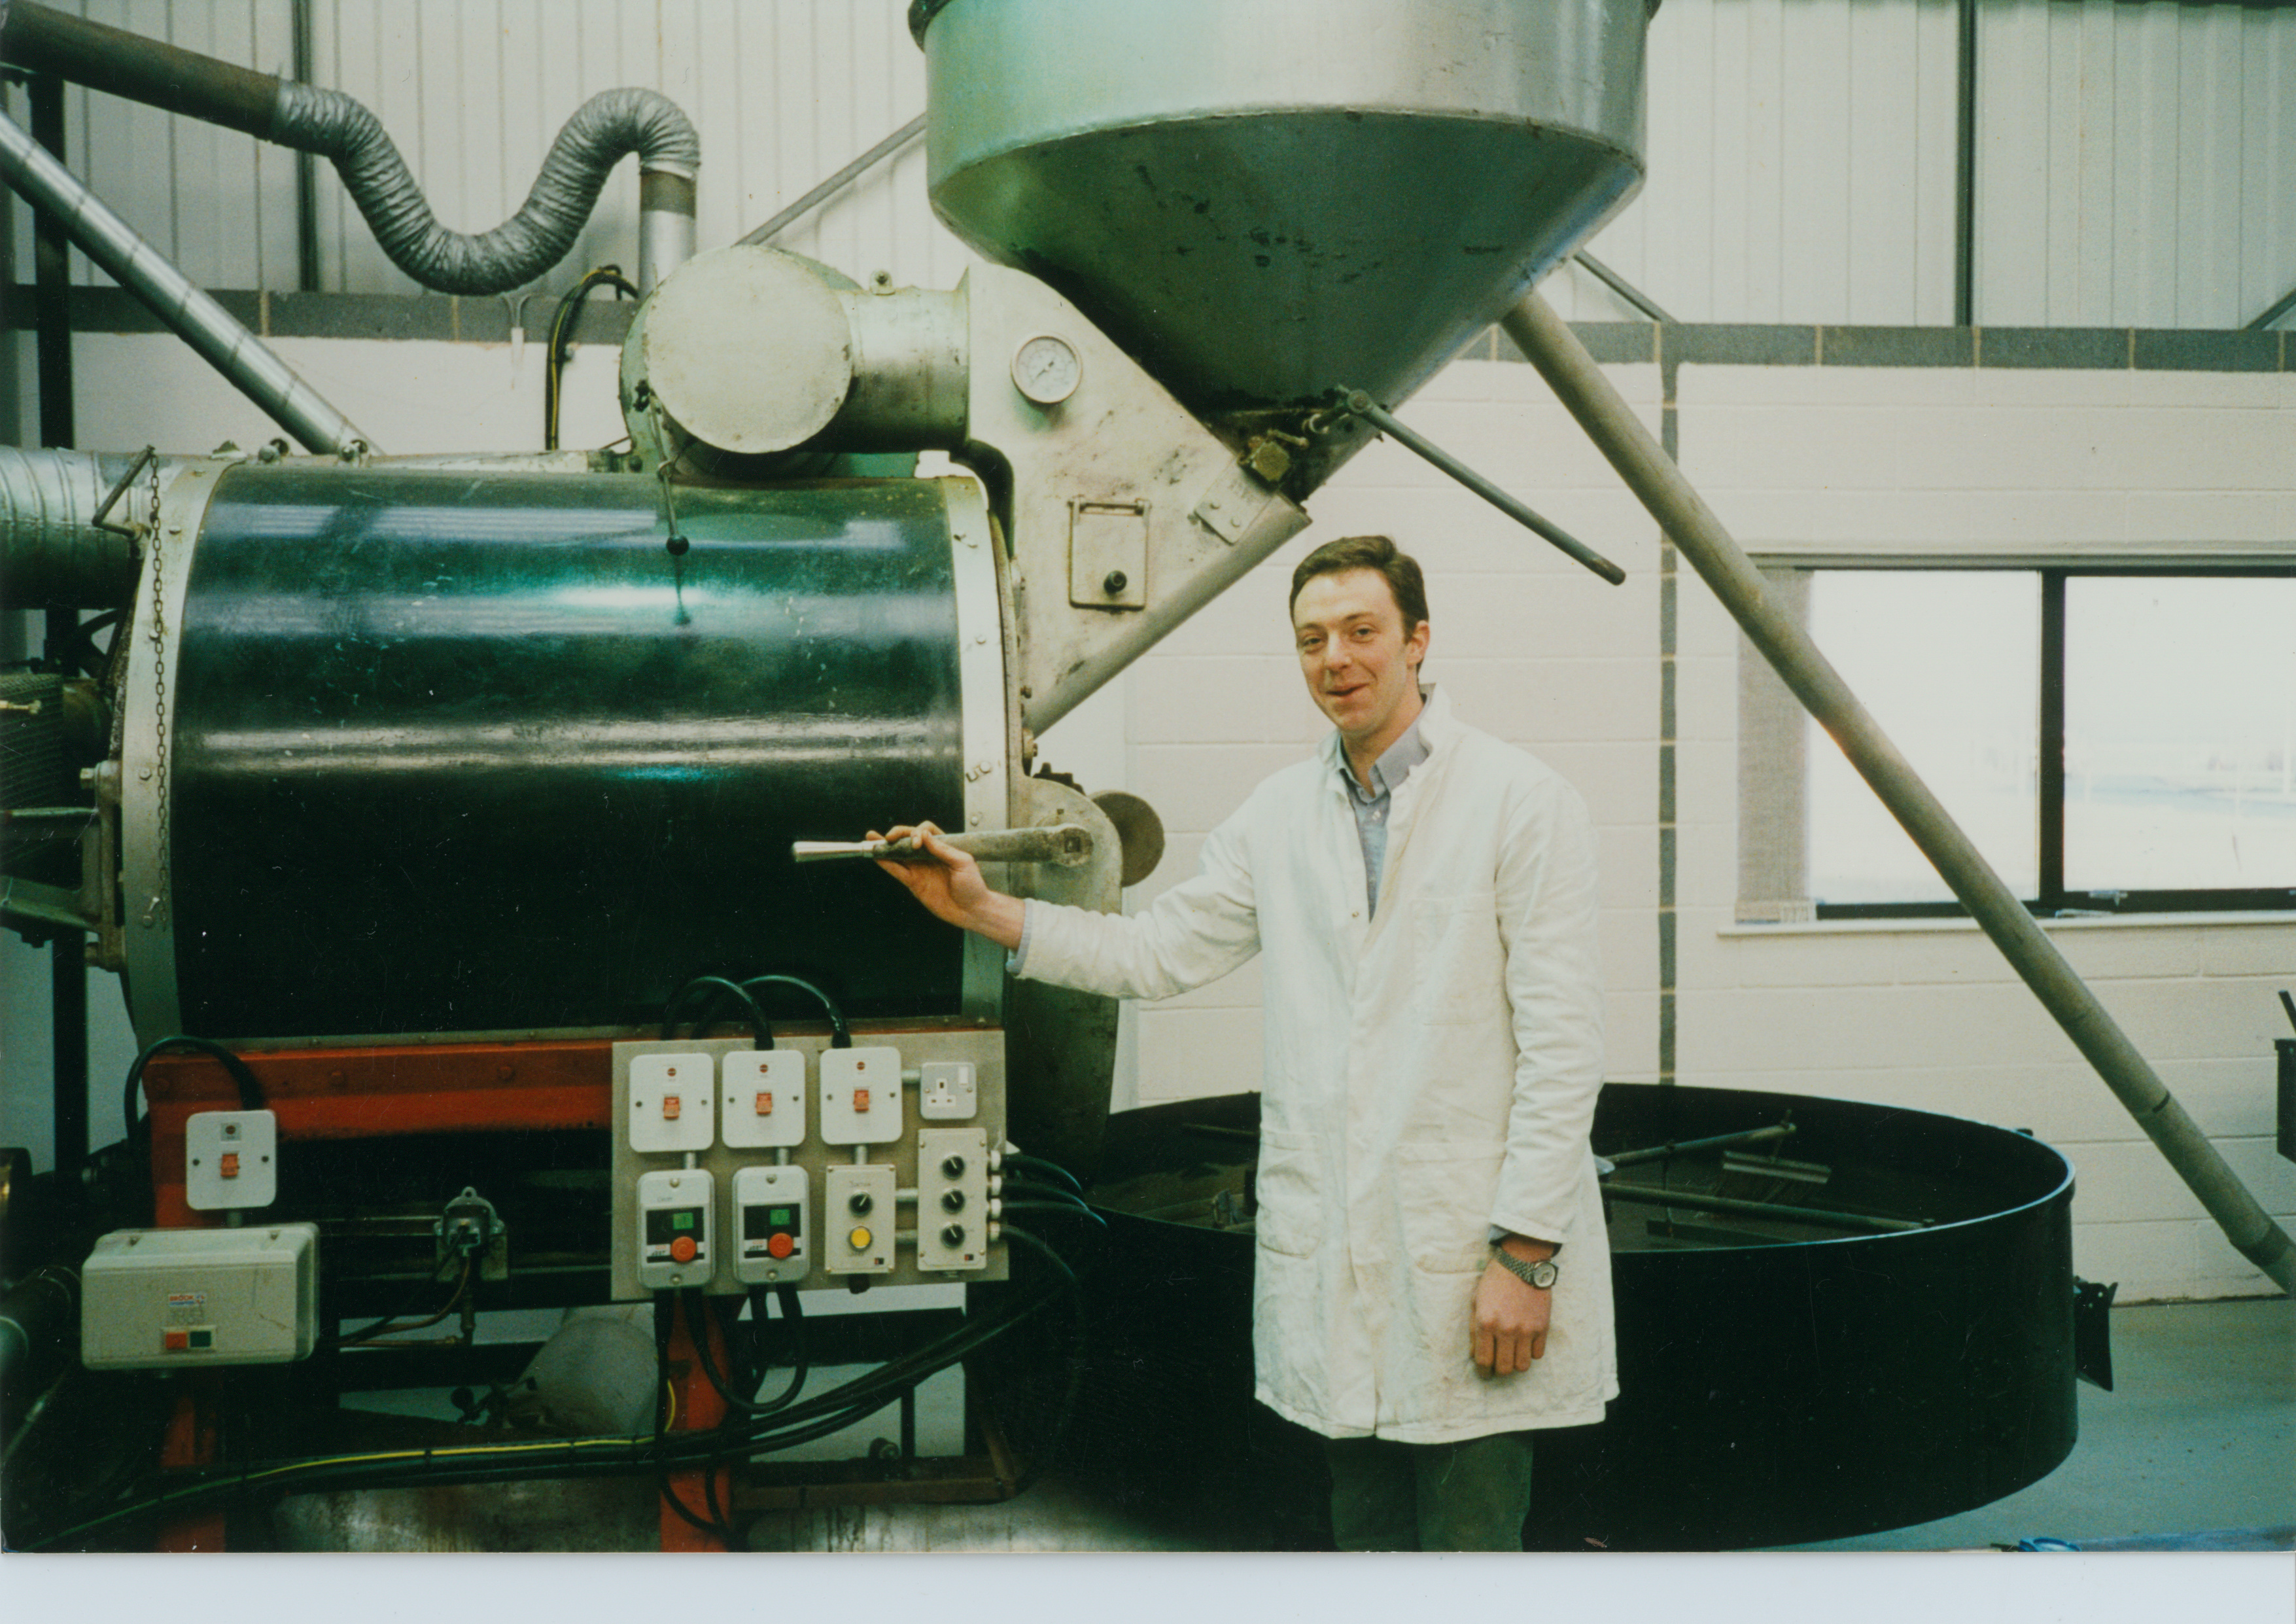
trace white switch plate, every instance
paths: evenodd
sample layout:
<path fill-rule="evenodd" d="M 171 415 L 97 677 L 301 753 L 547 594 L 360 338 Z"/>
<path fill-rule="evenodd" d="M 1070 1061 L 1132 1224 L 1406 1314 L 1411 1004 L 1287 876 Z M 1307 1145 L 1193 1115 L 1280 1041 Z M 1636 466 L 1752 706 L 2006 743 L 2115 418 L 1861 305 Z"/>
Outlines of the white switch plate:
<path fill-rule="evenodd" d="M 196 1113 L 188 1119 L 185 1129 L 185 1185 L 187 1204 L 195 1210 L 242 1210 L 268 1206 L 276 1199 L 277 1138 L 275 1114 L 268 1110 Z"/>
<path fill-rule="evenodd" d="M 631 1148 L 641 1152 L 675 1152 L 708 1150 L 713 1142 L 718 1069 L 715 1059 L 709 1052 L 672 1052 L 634 1055 L 629 1061 L 627 1133 Z"/>
<path fill-rule="evenodd" d="M 897 1143 L 903 1136 L 902 1069 L 899 1049 L 890 1046 L 858 1046 L 823 1051 L 820 1057 L 820 1138 L 826 1145 L 840 1146 Z"/>
<path fill-rule="evenodd" d="M 807 1138 L 806 1058 L 800 1050 L 736 1050 L 723 1055 L 720 1067 L 720 1136 L 726 1146 L 741 1149 L 801 1146 Z"/>

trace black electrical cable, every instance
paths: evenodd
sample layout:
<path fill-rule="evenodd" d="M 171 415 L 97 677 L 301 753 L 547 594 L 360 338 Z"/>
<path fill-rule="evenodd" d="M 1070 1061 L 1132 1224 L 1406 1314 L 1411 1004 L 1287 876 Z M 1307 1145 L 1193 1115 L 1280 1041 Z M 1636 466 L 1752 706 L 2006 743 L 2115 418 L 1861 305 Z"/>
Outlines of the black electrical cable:
<path fill-rule="evenodd" d="M 730 1546 L 733 1531 L 720 1521 L 707 1520 L 686 1505 L 671 1481 L 669 1467 L 662 1463 L 668 1434 L 664 1431 L 668 1418 L 665 1412 L 669 1392 L 668 1353 L 674 1330 L 676 1303 L 668 1293 L 656 1294 L 654 1314 L 657 1361 L 655 1415 L 652 1439 L 658 1491 L 660 1497 L 684 1521 Z"/>
<path fill-rule="evenodd" d="M 1054 1213 L 1072 1217 L 1084 1217 L 1105 1228 L 1105 1221 L 1095 1212 L 1078 1203 L 1046 1201 L 1004 1201 L 1001 1210 L 1005 1212 L 1025 1211 Z"/>
<path fill-rule="evenodd" d="M 404 1325 L 395 1323 L 413 1306 L 413 1298 L 437 1283 L 437 1270 L 409 1298 L 408 1301 L 381 1319 L 358 1331 L 320 1341 L 319 1347 L 340 1349 L 359 1345 L 382 1334 L 422 1329 L 443 1320 L 459 1306 L 472 1284 L 474 1259 L 465 1258 L 456 1286 L 443 1307 L 427 1318 Z"/>
<path fill-rule="evenodd" d="M 755 1416 L 772 1414 L 788 1407 L 803 1382 L 807 1372 L 800 1353 L 795 1376 L 787 1390 L 774 1400 L 760 1402 L 754 1398 L 754 1386 L 745 1394 L 719 1370 L 708 1333 L 711 1317 L 703 1294 L 696 1289 L 681 1292 L 688 1329 L 695 1343 L 702 1373 L 733 1415 Z"/>
<path fill-rule="evenodd" d="M 1086 1202 L 1063 1190 L 1017 1181 L 1008 1181 L 1005 1186 L 1004 1206 L 1006 1210 L 1026 1210 L 1046 1206 L 1053 1210 L 1088 1218 L 1100 1227 L 1106 1228 L 1106 1220 Z"/>
<path fill-rule="evenodd" d="M 1072 1268 L 1049 1243 L 1028 1231 L 1005 1223 L 1000 1231 L 1006 1241 L 1018 1241 L 1054 1265 L 1065 1281 L 1065 1295 L 1071 1308 L 1071 1334 L 1067 1374 L 1051 1435 L 1013 1481 L 1006 1498 L 1016 1498 L 1033 1486 L 1057 1456 L 1072 1421 L 1082 1384 L 1087 1333 L 1086 1310 L 1081 1284 Z"/>
<path fill-rule="evenodd" d="M 619 296 L 638 299 L 638 290 L 625 277 L 617 265 L 603 265 L 585 274 L 560 300 L 551 325 L 545 367 L 545 449 L 558 450 L 560 414 L 563 365 L 572 358 L 569 344 L 572 325 L 588 295 L 601 285 L 611 285 Z"/>
<path fill-rule="evenodd" d="M 219 1044 L 201 1038 L 178 1034 L 159 1038 L 140 1052 L 127 1072 L 123 1093 L 123 1119 L 131 1132 L 139 1121 L 137 1105 L 144 1073 L 148 1062 L 161 1051 L 172 1046 L 187 1046 L 221 1061 L 237 1087 L 242 1111 L 265 1110 L 265 1101 L 259 1082 L 240 1057 Z"/>
<path fill-rule="evenodd" d="M 1070 1172 L 1057 1164 L 1045 1159 L 1013 1151 L 1007 1151 L 1003 1157 L 1004 1163 L 1017 1169 L 1024 1169 L 1047 1175 L 1064 1184 L 1080 1196 L 1085 1193 L 1083 1186 Z"/>
<path fill-rule="evenodd" d="M 697 989 L 714 995 L 728 992 L 740 1000 L 750 1020 L 753 1046 L 761 1049 L 775 1047 L 774 1033 L 758 1002 L 742 985 L 722 976 L 702 975 L 689 980 L 666 1005 L 660 1038 L 667 1042 L 674 1037 L 676 1017 Z M 709 1005 L 705 1003 L 697 1010 L 694 1030 L 698 1032 L 702 1023 L 701 1017 L 708 1013 Z"/>
<path fill-rule="evenodd" d="M 809 1374 L 809 1358 L 806 1346 L 803 1312 L 795 1286 L 785 1284 L 771 1288 L 782 1308 L 782 1317 L 789 1337 L 791 1376 L 783 1391 L 771 1399 L 756 1402 L 751 1413 L 760 1415 L 774 1413 L 794 1402 Z M 767 1369 L 767 1339 L 766 1335 L 767 1288 L 757 1285 L 749 1293 L 752 1316 L 751 1353 L 743 1374 L 744 1392 L 752 1396 L 763 1381 Z"/>
<path fill-rule="evenodd" d="M 589 1438 L 261 1463 L 171 1474 L 176 1485 L 22 1543 L 25 1549 L 44 1549 L 129 1518 L 164 1509 L 184 1509 L 264 1489 L 300 1493 L 335 1489 L 557 1479 L 649 1472 L 658 1474 L 672 1509 L 694 1526 L 723 1540 L 727 1534 L 682 1504 L 665 1480 L 669 1470 L 713 1463 L 734 1452 L 763 1453 L 791 1447 L 840 1430 L 882 1408 L 897 1394 L 1027 1321 L 1060 1294 L 1075 1294 L 1080 1331 L 1083 1310 L 1073 1272 L 1041 1240 L 1007 1225 L 1004 1233 L 1046 1253 L 1068 1283 L 1037 1294 L 997 1316 L 972 1320 L 918 1349 L 821 1396 L 796 1404 L 767 1423 L 677 1434 L 663 1432 L 668 1334 L 663 1320 L 675 1306 L 656 1300 L 658 1400 L 652 1434 L 627 1438 Z"/>
<path fill-rule="evenodd" d="M 849 1048 L 852 1045 L 851 1032 L 846 1017 L 835 1000 L 824 989 L 810 980 L 790 974 L 770 973 L 747 979 L 740 984 L 745 992 L 767 985 L 791 987 L 809 995 L 824 1007 L 832 1031 L 831 1047 Z"/>

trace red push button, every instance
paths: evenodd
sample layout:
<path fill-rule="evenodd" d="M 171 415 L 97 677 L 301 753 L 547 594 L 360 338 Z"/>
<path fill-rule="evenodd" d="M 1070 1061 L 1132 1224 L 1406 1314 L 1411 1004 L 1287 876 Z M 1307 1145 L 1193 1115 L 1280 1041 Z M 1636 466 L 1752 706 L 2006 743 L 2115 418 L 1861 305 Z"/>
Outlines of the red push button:
<path fill-rule="evenodd" d="M 788 1232 L 776 1232 L 769 1236 L 767 1243 L 767 1250 L 771 1256 L 776 1259 L 785 1259 L 791 1256 L 795 1249 L 795 1238 Z"/>
<path fill-rule="evenodd" d="M 672 1241 L 669 1249 L 672 1259 L 678 1263 L 691 1262 L 697 1254 L 698 1248 L 693 1237 L 681 1234 Z"/>

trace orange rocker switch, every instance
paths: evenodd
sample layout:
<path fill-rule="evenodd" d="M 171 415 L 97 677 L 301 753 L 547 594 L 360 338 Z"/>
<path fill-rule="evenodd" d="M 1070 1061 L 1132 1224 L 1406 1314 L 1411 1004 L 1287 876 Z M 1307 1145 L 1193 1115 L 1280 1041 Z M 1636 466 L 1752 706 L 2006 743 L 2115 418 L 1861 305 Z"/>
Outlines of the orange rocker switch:
<path fill-rule="evenodd" d="M 681 1096 L 674 1094 L 665 1094 L 662 1099 L 661 1110 L 664 1120 L 675 1120 L 680 1117 L 682 1106 Z"/>
<path fill-rule="evenodd" d="M 868 1088 L 857 1087 L 852 1092 L 852 1109 L 857 1112 L 865 1112 L 870 1110 L 871 1101 L 871 1094 Z"/>
<path fill-rule="evenodd" d="M 220 1177 L 226 1179 L 238 1177 L 240 1169 L 240 1158 L 237 1152 L 223 1152 L 220 1158 Z"/>
<path fill-rule="evenodd" d="M 761 1116 L 771 1115 L 773 1109 L 773 1095 L 770 1092 L 761 1091 L 755 1095 L 755 1114 Z"/>

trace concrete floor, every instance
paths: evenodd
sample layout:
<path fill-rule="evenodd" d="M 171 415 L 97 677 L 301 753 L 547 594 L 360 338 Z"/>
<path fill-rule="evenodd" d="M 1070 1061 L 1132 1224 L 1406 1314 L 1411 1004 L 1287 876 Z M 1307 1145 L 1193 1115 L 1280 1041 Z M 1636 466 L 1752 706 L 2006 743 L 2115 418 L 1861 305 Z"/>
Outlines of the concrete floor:
<path fill-rule="evenodd" d="M 1792 1547 L 1797 1550 L 1933 1551 L 2009 1546 L 2036 1537 L 2070 1541 L 2085 1550 L 2190 1548 L 2259 1551 L 2296 1549 L 2296 1300 L 2251 1299 L 2204 1303 L 2151 1304 L 2116 1308 L 2112 1313 L 2114 1390 L 2107 1393 L 2085 1382 L 2079 1387 L 2079 1440 L 2068 1460 L 2040 1481 L 1990 1505 L 1936 1521 L 1867 1536 Z"/>

